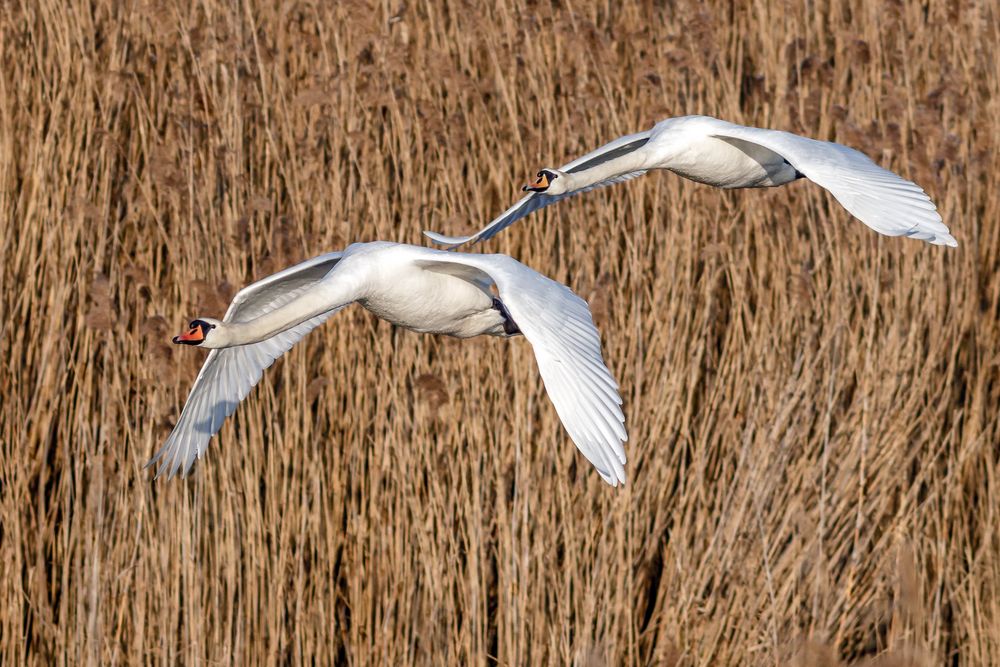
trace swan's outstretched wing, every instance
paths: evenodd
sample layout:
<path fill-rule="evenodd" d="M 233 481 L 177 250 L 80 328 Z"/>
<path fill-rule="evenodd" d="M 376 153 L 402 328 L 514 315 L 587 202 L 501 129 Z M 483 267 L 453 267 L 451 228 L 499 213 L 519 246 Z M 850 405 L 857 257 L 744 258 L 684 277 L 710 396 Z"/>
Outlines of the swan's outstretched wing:
<path fill-rule="evenodd" d="M 725 127 L 711 132 L 711 136 L 724 140 L 733 139 L 757 144 L 780 155 L 806 177 L 826 189 L 853 215 L 877 232 L 890 236 L 906 236 L 939 245 L 958 246 L 931 200 L 919 186 L 877 165 L 860 151 L 839 144 L 811 139 L 782 131 L 745 127 L 724 123 Z"/>
<path fill-rule="evenodd" d="M 468 236 L 448 236 L 431 231 L 424 231 L 425 235 L 436 243 L 453 248 L 469 243 L 488 240 L 507 227 L 524 217 L 555 202 L 602 187 L 622 182 L 643 175 L 646 170 L 640 170 L 620 174 L 575 191 L 557 195 L 550 195 L 543 193 L 532 193 L 524 197 L 477 232 Z M 611 160 L 624 156 L 644 146 L 649 140 L 651 130 L 639 133 L 623 136 L 559 168 L 560 171 L 572 173 L 592 168 Z"/>
<path fill-rule="evenodd" d="M 261 343 L 223 349 L 211 350 L 196 380 L 179 419 L 164 445 L 146 465 L 150 466 L 158 463 L 157 476 L 166 473 L 169 478 L 179 472 L 184 476 L 188 473 L 195 461 L 205 453 L 210 439 L 221 427 L 224 421 L 260 380 L 264 371 L 310 331 L 337 312 L 337 308 L 298 325 Z"/>
<path fill-rule="evenodd" d="M 618 387 L 602 357 L 599 332 L 594 326 L 588 304 L 568 288 L 532 270 L 506 255 L 466 255 L 426 249 L 427 259 L 418 260 L 417 264 L 429 270 L 442 270 L 458 276 L 453 267 L 460 265 L 468 268 L 467 280 L 481 283 L 485 278 L 495 284 L 502 302 L 517 326 L 531 344 L 548 394 L 564 426 L 579 449 L 610 485 L 625 483 L 626 455 L 622 444 L 627 438 Z"/>
<path fill-rule="evenodd" d="M 165 473 L 170 477 L 179 472 L 186 476 L 196 459 L 204 455 L 211 437 L 221 428 L 223 422 L 261 378 L 264 370 L 308 333 L 344 306 L 339 306 L 295 326 L 265 341 L 248 345 L 210 351 L 195 382 L 176 425 L 163 446 L 146 465 L 151 466 L 158 463 L 157 476 Z M 223 321 L 247 321 L 276 309 L 297 297 L 326 277 L 343 255 L 338 252 L 319 256 L 256 282 L 240 291 L 234 298 Z"/>

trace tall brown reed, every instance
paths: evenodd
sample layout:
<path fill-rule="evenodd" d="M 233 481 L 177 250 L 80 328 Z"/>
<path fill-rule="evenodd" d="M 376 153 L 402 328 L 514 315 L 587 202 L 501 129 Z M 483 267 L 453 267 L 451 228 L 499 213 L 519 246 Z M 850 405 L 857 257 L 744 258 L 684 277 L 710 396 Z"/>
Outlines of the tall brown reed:
<path fill-rule="evenodd" d="M 0 392 L 0 663 L 11 664 L 225 663 L 774 665 L 779 664 L 1000 664 L 998 438 L 1000 263 L 998 13 L 986 2 L 655 3 L 423 3 L 40 0 L 3 4 L 0 83 Z M 510 202 L 522 177 L 666 116 L 699 112 L 848 143 L 924 185 L 962 245 L 955 251 L 873 235 L 814 185 L 725 193 L 660 174 L 562 204 L 519 225 L 481 249 L 508 252 L 589 298 L 627 404 L 630 486 L 614 492 L 591 471 L 558 424 L 524 341 L 434 339 L 397 330 L 357 309 L 339 315 L 277 364 L 212 444 L 192 479 L 154 482 L 141 466 L 170 431 L 203 356 L 166 342 L 193 315 L 220 315 L 235 288 L 291 263 L 359 240 L 419 241 L 421 228 L 461 231 L 477 227 Z"/>

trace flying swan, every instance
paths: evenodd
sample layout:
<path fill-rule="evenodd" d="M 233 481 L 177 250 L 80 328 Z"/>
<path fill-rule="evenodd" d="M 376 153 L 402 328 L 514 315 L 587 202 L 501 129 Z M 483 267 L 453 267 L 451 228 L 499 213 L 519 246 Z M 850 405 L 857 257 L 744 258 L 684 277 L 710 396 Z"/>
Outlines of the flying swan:
<path fill-rule="evenodd" d="M 618 387 L 602 357 L 599 332 L 594 326 L 588 304 L 565 286 L 538 273 L 506 255 L 471 255 L 385 242 L 352 244 L 343 251 L 321 255 L 251 284 L 236 295 L 222 321 L 203 317 L 192 321 L 187 332 L 174 338 L 172 342 L 210 349 L 174 430 L 146 466 L 158 464 L 157 475 L 187 474 L 212 437 L 273 362 L 317 326 L 348 305 L 357 303 L 387 321 L 419 333 L 444 334 L 462 338 L 484 335 L 507 337 L 523 334 L 534 350 L 539 370 L 554 407 L 574 443 L 611 486 L 626 482 L 624 442 L 627 438 Z"/>
<path fill-rule="evenodd" d="M 780 186 L 804 177 L 827 189 L 849 212 L 877 232 L 890 236 L 906 236 L 939 245 L 958 246 L 930 199 L 918 185 L 876 165 L 863 153 L 836 143 L 815 140 L 780 131 L 742 126 L 707 116 L 687 116 L 663 120 L 647 131 L 622 137 L 557 169 L 545 168 L 538 172 L 536 181 L 521 188 L 530 193 L 472 236 L 451 237 L 425 230 L 425 234 L 435 242 L 453 248 L 471 242 L 487 240 L 511 224 L 537 210 L 568 197 L 637 177 L 652 169 L 666 169 L 698 182 L 729 189 Z"/>

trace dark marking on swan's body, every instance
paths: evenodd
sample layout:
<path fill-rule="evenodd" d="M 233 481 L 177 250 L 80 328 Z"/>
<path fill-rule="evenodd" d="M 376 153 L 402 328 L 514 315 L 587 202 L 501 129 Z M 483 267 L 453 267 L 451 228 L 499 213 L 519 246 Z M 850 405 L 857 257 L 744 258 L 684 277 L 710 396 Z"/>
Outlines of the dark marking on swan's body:
<path fill-rule="evenodd" d="M 522 333 L 514 321 L 506 307 L 500 299 L 494 296 L 492 303 L 492 307 L 502 315 L 504 332 L 509 336 L 522 335 Z"/>
<path fill-rule="evenodd" d="M 805 178 L 805 175 L 797 169 L 786 159 L 783 159 L 784 163 L 795 170 L 795 177 L 794 175 L 795 180 Z"/>

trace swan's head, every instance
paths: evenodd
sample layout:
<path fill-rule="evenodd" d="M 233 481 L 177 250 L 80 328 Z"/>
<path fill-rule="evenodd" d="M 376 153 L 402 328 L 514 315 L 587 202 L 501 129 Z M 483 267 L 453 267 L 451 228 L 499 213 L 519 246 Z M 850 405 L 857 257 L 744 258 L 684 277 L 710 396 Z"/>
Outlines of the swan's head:
<path fill-rule="evenodd" d="M 222 324 L 220 321 L 207 318 L 193 320 L 189 325 L 188 331 L 173 338 L 172 342 L 176 344 L 180 344 L 205 347 L 209 348 L 214 347 L 210 341 L 213 336 L 212 332 L 216 330 L 218 326 Z"/>
<path fill-rule="evenodd" d="M 534 182 L 527 184 L 522 187 L 522 191 L 529 192 L 536 192 L 554 195 L 561 194 L 566 191 L 566 174 L 558 170 L 546 168 L 539 171 Z"/>

